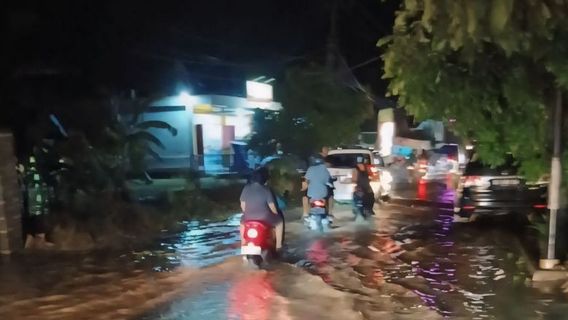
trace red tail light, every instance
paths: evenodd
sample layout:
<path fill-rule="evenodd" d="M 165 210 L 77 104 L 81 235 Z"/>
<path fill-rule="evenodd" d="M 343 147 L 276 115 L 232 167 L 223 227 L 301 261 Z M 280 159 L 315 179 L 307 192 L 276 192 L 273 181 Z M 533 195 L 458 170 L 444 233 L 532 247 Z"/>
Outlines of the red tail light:
<path fill-rule="evenodd" d="M 467 205 L 463 206 L 463 209 L 466 210 L 474 210 L 475 208 L 475 206 L 471 205 Z"/>
<path fill-rule="evenodd" d="M 271 227 L 263 222 L 259 221 L 246 221 L 244 225 L 245 229 L 243 236 L 243 245 L 252 244 L 258 246 L 262 246 L 271 241 L 271 237 L 272 235 L 271 231 Z"/>
<path fill-rule="evenodd" d="M 464 186 L 467 187 L 476 186 L 480 186 L 482 182 L 480 177 L 478 176 L 467 176 L 463 178 Z"/>
<path fill-rule="evenodd" d="M 366 165 L 367 172 L 371 180 L 378 180 L 379 178 L 379 170 L 376 166 L 372 165 Z"/>
<path fill-rule="evenodd" d="M 256 239 L 258 237 L 259 233 L 257 229 L 253 228 L 249 228 L 247 231 L 246 236 L 250 239 Z"/>
<path fill-rule="evenodd" d="M 547 205 L 545 204 L 537 204 L 533 206 L 535 209 L 546 209 L 547 207 Z"/>
<path fill-rule="evenodd" d="M 321 200 L 316 200 L 312 202 L 312 207 L 315 207 L 324 208 L 326 204 L 325 205 L 325 201 Z"/>

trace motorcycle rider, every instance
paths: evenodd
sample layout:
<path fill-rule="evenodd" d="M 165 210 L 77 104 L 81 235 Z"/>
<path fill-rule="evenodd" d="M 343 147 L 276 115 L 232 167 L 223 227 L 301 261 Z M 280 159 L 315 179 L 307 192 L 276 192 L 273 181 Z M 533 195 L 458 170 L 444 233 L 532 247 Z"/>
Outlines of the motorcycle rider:
<path fill-rule="evenodd" d="M 304 177 L 307 185 L 306 195 L 308 199 L 325 200 L 327 201 L 329 197 L 329 184 L 331 176 L 325 164 L 322 156 L 318 154 L 311 157 L 311 164 L 306 173 Z"/>
<path fill-rule="evenodd" d="M 252 172 L 249 182 L 243 189 L 240 198 L 240 202 L 243 213 L 241 220 L 240 229 L 241 241 L 243 241 L 244 231 L 244 222 L 253 220 L 258 221 L 262 221 L 274 228 L 276 240 L 276 251 L 282 248 L 284 234 L 284 223 L 283 216 L 279 214 L 276 201 L 271 190 L 266 184 L 268 180 L 268 172 L 266 168 L 261 168 Z"/>
<path fill-rule="evenodd" d="M 307 171 L 306 174 L 302 179 L 302 185 L 301 190 L 303 193 L 302 201 L 303 209 L 303 218 L 307 218 L 309 211 L 309 198 L 311 198 L 308 193 L 309 184 L 307 180 Z M 334 178 L 331 177 L 328 170 L 325 170 L 330 179 L 327 182 L 327 193 L 326 197 L 321 199 L 326 200 L 326 205 L 329 215 L 332 215 L 333 207 L 334 185 L 333 187 Z M 325 160 L 329 152 L 329 147 L 324 146 L 318 154 L 314 156 L 310 157 L 310 168 L 308 168 L 308 172 L 312 166 L 319 166 L 322 164 L 327 168 L 329 165 Z M 317 168 L 312 170 L 311 176 L 315 172 L 323 172 L 322 167 Z M 317 174 L 318 177 L 314 177 L 318 183 L 321 183 L 321 174 Z"/>
<path fill-rule="evenodd" d="M 367 170 L 366 165 L 368 165 L 368 161 L 363 157 L 357 157 L 357 164 L 353 171 L 352 176 L 352 181 L 355 185 L 355 190 L 353 196 L 354 204 L 356 204 L 358 200 L 363 202 L 363 208 L 370 211 L 369 214 L 374 214 L 373 210 L 374 198 L 374 193 L 370 183 L 369 174 Z"/>

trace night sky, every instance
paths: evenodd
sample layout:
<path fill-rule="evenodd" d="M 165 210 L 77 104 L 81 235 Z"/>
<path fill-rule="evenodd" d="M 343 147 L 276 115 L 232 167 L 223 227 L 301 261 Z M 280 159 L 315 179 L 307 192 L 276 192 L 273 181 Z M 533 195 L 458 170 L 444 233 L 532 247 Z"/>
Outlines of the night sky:
<path fill-rule="evenodd" d="M 7 30 L 0 62 L 0 128 L 10 128 L 19 141 L 34 141 L 34 131 L 41 132 L 41 126 L 50 127 L 46 120 L 51 113 L 56 114 L 66 126 L 80 128 L 86 132 L 100 132 L 104 119 L 94 120 L 105 115 L 101 108 L 101 101 L 110 101 L 110 97 L 127 97 L 133 88 L 140 97 L 176 94 L 185 89 L 194 94 L 217 94 L 244 95 L 244 81 L 263 75 L 279 79 L 288 67 L 312 61 L 324 61 L 330 25 L 331 0 L 235 0 L 83 1 L 72 0 L 56 1 L 36 0 L 4 3 L 0 15 L 3 30 Z M 379 38 L 391 32 L 397 0 L 339 0 L 337 20 L 338 47 L 348 66 L 353 67 L 381 55 L 375 44 Z M 382 61 L 378 59 L 353 70 L 360 83 L 371 88 L 376 97 L 384 96 L 385 84 L 381 79 Z"/>
<path fill-rule="evenodd" d="M 177 90 L 171 79 L 186 79 L 196 94 L 211 91 L 230 91 L 241 84 L 244 78 L 265 74 L 278 77 L 287 65 L 323 56 L 329 28 L 331 0 L 242 1 L 224 0 L 164 0 L 160 1 L 43 1 L 14 3 L 4 10 L 2 19 L 7 25 L 10 46 L 3 64 L 3 89 L 15 79 L 5 79 L 11 75 L 20 80 L 34 78 L 36 82 L 48 77 L 47 95 L 72 91 L 74 95 L 90 94 L 134 88 L 142 92 L 158 89 L 164 91 Z M 380 55 L 374 44 L 381 36 L 390 33 L 396 1 L 364 0 L 340 0 L 338 19 L 339 46 L 350 67 Z M 355 70 L 355 74 L 363 84 L 372 85 L 378 95 L 385 88 L 380 79 L 380 60 Z"/>

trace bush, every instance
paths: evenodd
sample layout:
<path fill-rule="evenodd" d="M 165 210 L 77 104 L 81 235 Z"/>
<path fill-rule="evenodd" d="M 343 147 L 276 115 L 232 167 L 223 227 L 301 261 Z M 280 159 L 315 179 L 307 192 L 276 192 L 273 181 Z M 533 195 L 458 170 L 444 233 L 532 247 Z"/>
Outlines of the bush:
<path fill-rule="evenodd" d="M 267 167 L 269 171 L 270 178 L 269 183 L 271 187 L 278 195 L 286 195 L 290 198 L 299 198 L 301 194 L 301 175 L 297 170 L 298 166 L 298 160 L 291 157 L 283 157 L 285 158 L 276 159 L 268 163 Z"/>

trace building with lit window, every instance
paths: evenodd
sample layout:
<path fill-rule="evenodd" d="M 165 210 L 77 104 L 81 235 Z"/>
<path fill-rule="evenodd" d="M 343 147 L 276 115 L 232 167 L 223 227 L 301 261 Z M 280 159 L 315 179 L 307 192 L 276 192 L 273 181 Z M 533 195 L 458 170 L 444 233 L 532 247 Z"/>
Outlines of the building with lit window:
<path fill-rule="evenodd" d="M 165 148 L 155 150 L 160 156 L 160 160 L 148 158 L 149 171 L 173 171 L 189 169 L 204 171 L 212 173 L 229 171 L 234 164 L 235 146 L 239 141 L 243 141 L 252 132 L 252 120 L 255 109 L 260 109 L 277 111 L 281 109 L 281 104 L 272 100 L 272 87 L 267 84 L 255 82 L 247 82 L 247 97 L 220 95 L 191 95 L 184 92 L 178 95 L 165 97 L 154 101 L 140 117 L 140 121 L 157 120 L 166 122 L 177 129 L 177 135 L 173 136 L 166 130 L 154 129 L 148 131 L 160 139 Z"/>

